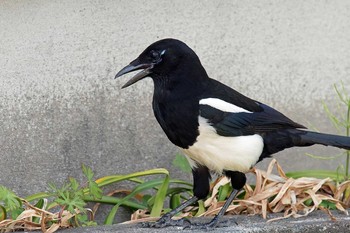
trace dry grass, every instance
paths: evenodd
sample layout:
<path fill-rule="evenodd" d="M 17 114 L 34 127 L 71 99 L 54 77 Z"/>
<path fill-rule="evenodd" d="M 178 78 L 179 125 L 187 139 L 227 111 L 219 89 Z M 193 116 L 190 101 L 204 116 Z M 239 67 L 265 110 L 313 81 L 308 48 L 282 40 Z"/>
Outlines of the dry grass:
<path fill-rule="evenodd" d="M 347 209 L 350 205 L 350 196 L 345 197 L 346 190 L 350 190 L 350 180 L 337 185 L 331 179 L 301 178 L 295 179 L 287 177 L 276 160 L 272 160 L 266 172 L 253 168 L 250 172 L 256 176 L 256 184 L 255 188 L 247 184 L 241 192 L 244 193 L 243 199 L 236 199 L 228 209 L 226 214 L 231 215 L 245 214 L 250 215 L 260 214 L 266 220 L 269 213 L 274 213 L 283 212 L 285 216 L 278 218 L 267 220 L 274 221 L 282 218 L 307 216 L 310 213 L 318 209 L 324 210 L 333 220 L 335 220 L 330 211 L 324 207 L 321 203 L 325 201 L 332 203 L 338 210 L 348 214 Z M 7 219 L 0 222 L 0 232 L 9 232 L 17 230 L 40 230 L 46 233 L 51 233 L 57 231 L 58 229 L 72 227 L 72 223 L 79 212 L 80 211 L 76 210 L 77 214 L 71 214 L 69 211 L 63 210 L 53 213 L 45 210 L 46 205 L 41 209 L 34 206 L 22 199 L 25 206 L 25 211 L 20 214 L 16 220 Z M 225 177 L 221 177 L 213 184 L 211 197 L 204 202 L 205 210 L 200 216 L 212 216 L 218 213 L 225 201 L 217 201 L 217 196 L 219 187 L 231 181 Z M 132 215 L 131 220 L 124 223 L 133 223 L 145 221 L 153 221 L 159 218 L 150 218 L 147 210 L 138 210 Z M 199 207 L 189 207 L 181 214 L 176 218 L 187 217 L 192 217 L 197 211 Z M 272 174 L 273 168 L 276 168 L 278 175 Z"/>
<path fill-rule="evenodd" d="M 245 193 L 244 198 L 234 200 L 233 204 L 227 210 L 226 215 L 235 215 L 240 214 L 255 215 L 259 214 L 266 220 L 269 213 L 276 213 L 283 212 L 284 216 L 279 218 L 269 219 L 267 222 L 290 217 L 300 217 L 305 216 L 318 209 L 324 210 L 334 221 L 335 219 L 329 210 L 321 205 L 322 201 L 326 201 L 329 203 L 333 203 L 336 208 L 346 214 L 350 204 L 350 197 L 344 197 L 345 190 L 350 188 L 350 180 L 337 185 L 331 179 L 303 178 L 294 179 L 287 177 L 280 166 L 274 158 L 269 165 L 267 172 L 254 168 L 249 172 L 255 175 L 256 179 L 256 185 L 254 189 L 250 185 L 246 184 L 244 188 L 241 192 Z M 218 213 L 225 201 L 217 202 L 217 194 L 220 186 L 230 182 L 229 178 L 223 177 L 218 179 L 213 188 L 211 197 L 205 201 L 206 211 L 198 216 L 212 216 Z M 146 210 L 138 210 L 132 215 L 131 220 L 126 223 L 132 223 L 144 221 L 153 221 L 157 218 L 150 218 Z M 178 218 L 192 216 L 197 207 L 190 207 L 178 216 Z M 273 168 L 277 169 L 278 175 L 272 174 Z M 309 201 L 309 204 L 304 204 Z"/>
<path fill-rule="evenodd" d="M 0 222 L 0 232 L 9 232 L 23 230 L 31 231 L 36 230 L 40 230 L 46 233 L 52 233 L 58 230 L 58 229 L 71 227 L 71 221 L 76 216 L 72 214 L 69 211 L 65 210 L 54 213 L 44 210 L 46 205 L 41 209 L 34 206 L 27 202 L 25 199 L 21 199 L 25 206 L 25 210 L 14 220 L 10 219 L 6 219 Z M 33 220 L 37 218 L 37 221 Z"/>

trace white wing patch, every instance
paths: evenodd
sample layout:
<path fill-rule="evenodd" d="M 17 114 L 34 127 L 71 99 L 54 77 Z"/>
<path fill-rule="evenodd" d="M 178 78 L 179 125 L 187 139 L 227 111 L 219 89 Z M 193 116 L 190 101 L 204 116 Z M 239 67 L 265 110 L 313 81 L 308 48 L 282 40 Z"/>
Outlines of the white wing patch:
<path fill-rule="evenodd" d="M 238 113 L 242 112 L 249 113 L 253 113 L 245 109 L 235 105 L 222 100 L 217 98 L 207 98 L 205 99 L 201 99 L 199 102 L 199 104 L 204 105 L 208 105 L 212 107 L 220 110 L 226 112 Z"/>
<path fill-rule="evenodd" d="M 247 172 L 250 168 L 256 164 L 262 152 L 264 146 L 262 137 L 256 134 L 254 135 L 231 137 L 226 137 L 218 135 L 213 127 L 209 125 L 206 119 L 202 117 L 199 117 L 199 135 L 195 143 L 187 149 L 182 149 L 186 155 L 192 167 L 199 164 L 207 167 L 211 170 L 216 172 L 222 174 L 223 170 L 229 170 L 234 171 Z"/>

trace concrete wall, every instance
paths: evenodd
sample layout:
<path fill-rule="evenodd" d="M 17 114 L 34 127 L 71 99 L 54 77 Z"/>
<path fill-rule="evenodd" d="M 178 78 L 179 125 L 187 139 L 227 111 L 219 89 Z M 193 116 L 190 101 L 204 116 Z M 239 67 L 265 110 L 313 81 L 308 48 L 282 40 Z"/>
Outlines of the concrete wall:
<path fill-rule="evenodd" d="M 243 93 L 277 108 L 295 120 L 309 127 L 313 124 L 323 131 L 337 133 L 328 122 L 323 112 L 321 101 L 325 101 L 333 107 L 336 103 L 332 85 L 342 80 L 349 92 L 350 85 L 350 1 L 162 1 L 156 0 L 142 1 L 95 1 L 89 0 L 61 1 L 34 0 L 30 1 L 0 1 L 0 183 L 13 189 L 21 196 L 44 190 L 48 181 L 58 182 L 81 173 L 79 166 L 83 163 L 92 167 L 98 176 L 116 173 L 126 173 L 158 167 L 168 168 L 172 173 L 173 177 L 191 179 L 188 175 L 182 174 L 170 165 L 177 150 L 167 139 L 155 120 L 151 108 L 152 82 L 148 79 L 124 90 L 120 89 L 129 77 L 113 80 L 116 72 L 133 59 L 149 44 L 161 38 L 171 37 L 183 40 L 197 52 L 210 76 L 231 86 Z M 344 158 L 333 161 L 312 160 L 304 155 L 305 151 L 324 154 L 339 152 L 321 147 L 289 150 L 275 156 L 287 170 L 328 168 L 335 169 Z M 265 168 L 266 162 L 259 166 Z"/>

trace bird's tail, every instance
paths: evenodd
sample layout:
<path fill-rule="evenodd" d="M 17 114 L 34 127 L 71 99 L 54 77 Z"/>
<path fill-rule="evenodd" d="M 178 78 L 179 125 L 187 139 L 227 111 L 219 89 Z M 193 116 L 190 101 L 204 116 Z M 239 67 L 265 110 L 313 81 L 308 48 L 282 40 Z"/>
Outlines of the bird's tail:
<path fill-rule="evenodd" d="M 301 130 L 293 129 L 294 132 L 295 130 L 295 135 L 293 132 L 292 135 L 298 136 L 293 138 L 295 139 L 294 144 L 296 146 L 306 146 L 315 144 L 319 144 L 327 146 L 331 146 L 340 148 L 348 150 L 350 150 L 350 137 L 328 134 L 314 132 Z"/>
<path fill-rule="evenodd" d="M 321 145 L 337 147 L 343 149 L 350 150 L 350 137 L 335 135 L 314 132 L 298 129 L 286 129 L 267 133 L 263 135 L 264 143 L 264 147 L 263 152 L 259 159 L 260 160 L 273 154 L 283 150 L 289 148 L 296 146 L 302 147 L 309 146 L 316 144 L 321 144 Z"/>

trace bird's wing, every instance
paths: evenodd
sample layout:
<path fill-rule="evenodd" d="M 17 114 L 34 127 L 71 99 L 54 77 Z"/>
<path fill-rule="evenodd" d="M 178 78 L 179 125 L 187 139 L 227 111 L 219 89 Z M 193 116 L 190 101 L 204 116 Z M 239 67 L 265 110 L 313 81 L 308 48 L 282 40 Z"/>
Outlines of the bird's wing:
<path fill-rule="evenodd" d="M 262 134 L 273 131 L 281 129 L 300 128 L 305 128 L 305 127 L 291 120 L 276 110 L 266 105 L 257 102 L 261 108 L 261 111 L 255 112 L 246 110 L 240 107 L 235 110 L 234 108 L 230 109 L 224 109 L 218 105 L 214 105 L 213 102 L 210 104 L 206 104 L 206 101 L 202 101 L 200 105 L 200 116 L 206 119 L 210 125 L 214 127 L 219 135 L 224 136 L 238 136 L 258 134 Z"/>
<path fill-rule="evenodd" d="M 266 105 L 245 96 L 233 89 L 215 80 L 210 79 L 210 83 L 205 93 L 200 97 L 199 104 L 200 104 L 199 111 L 200 116 L 206 119 L 210 125 L 214 127 L 219 135 L 226 136 L 235 136 L 261 134 L 281 129 L 298 128 L 305 128 L 305 127 L 295 122 L 276 110 Z"/>

